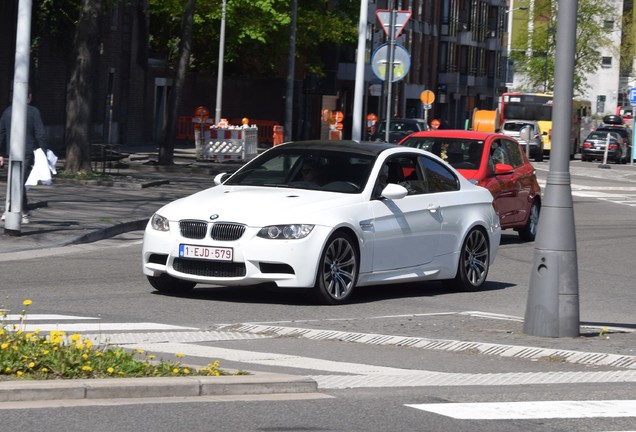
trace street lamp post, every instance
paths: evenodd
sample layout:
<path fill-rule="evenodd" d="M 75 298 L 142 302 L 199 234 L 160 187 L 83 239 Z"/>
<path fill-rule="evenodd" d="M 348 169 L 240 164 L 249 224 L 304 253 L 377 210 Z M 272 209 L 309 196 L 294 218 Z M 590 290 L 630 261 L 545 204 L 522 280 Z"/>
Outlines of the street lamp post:
<path fill-rule="evenodd" d="M 519 10 L 528 10 L 528 6 L 524 6 L 514 7 L 514 0 L 510 0 L 510 5 L 507 11 L 507 33 L 506 60 L 507 64 L 506 73 L 506 82 L 511 84 L 514 80 L 514 66 L 511 58 L 512 48 L 512 34 L 514 11 Z"/>
<path fill-rule="evenodd" d="M 217 82 L 216 107 L 215 108 L 215 124 L 219 124 L 221 117 L 222 97 L 223 75 L 224 52 L 225 40 L 226 0 L 223 0 L 222 5 L 222 12 L 220 33 L 219 52 Z"/>

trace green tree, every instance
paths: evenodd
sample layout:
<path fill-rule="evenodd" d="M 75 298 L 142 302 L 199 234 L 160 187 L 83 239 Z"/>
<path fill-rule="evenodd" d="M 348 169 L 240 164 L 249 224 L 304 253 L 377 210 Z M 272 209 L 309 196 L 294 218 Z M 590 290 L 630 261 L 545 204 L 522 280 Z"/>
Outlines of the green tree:
<path fill-rule="evenodd" d="M 234 76 L 257 77 L 285 76 L 288 58 L 290 15 L 290 0 L 226 0 L 225 74 Z M 318 74 L 323 73 L 319 50 L 323 43 L 355 43 L 357 36 L 357 22 L 359 3 L 349 1 L 317 0 L 302 0 L 298 6 L 297 66 L 299 70 L 307 70 Z M 197 3 L 194 16 L 194 30 L 190 68 L 201 72 L 215 74 L 218 67 L 218 53 L 222 0 L 210 0 Z M 149 0 L 150 9 L 150 47 L 154 56 L 166 59 L 171 66 L 175 63 L 180 32 L 180 16 L 183 6 L 180 0 Z"/>
<path fill-rule="evenodd" d="M 534 27 L 532 32 L 520 32 L 515 40 L 515 46 L 532 47 L 525 52 L 513 52 L 515 64 L 525 77 L 525 82 L 529 91 L 553 91 L 555 55 L 557 26 L 557 0 L 536 0 L 535 5 L 533 21 Z M 575 55 L 574 94 L 579 96 L 583 94 L 588 87 L 587 77 L 597 71 L 601 66 L 601 48 L 612 45 L 612 36 L 605 26 L 605 22 L 617 22 L 617 14 L 607 6 L 606 0 L 578 0 L 577 29 Z"/>

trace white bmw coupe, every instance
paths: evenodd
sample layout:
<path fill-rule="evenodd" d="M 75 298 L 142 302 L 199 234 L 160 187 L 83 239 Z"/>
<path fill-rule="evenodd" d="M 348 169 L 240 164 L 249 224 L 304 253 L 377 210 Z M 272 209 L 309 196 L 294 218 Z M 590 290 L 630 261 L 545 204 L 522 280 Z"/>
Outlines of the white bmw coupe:
<path fill-rule="evenodd" d="M 457 290 L 476 290 L 484 284 L 500 241 L 501 229 L 491 193 L 487 189 L 471 184 L 437 156 L 422 150 L 389 144 L 342 141 L 307 141 L 282 144 L 267 150 L 231 175 L 220 174 L 214 179 L 215 186 L 165 205 L 152 216 L 145 230 L 143 245 L 143 272 L 157 291 L 173 294 L 186 293 L 199 284 L 234 286 L 268 283 L 291 288 L 310 288 L 322 304 L 341 304 L 350 299 L 355 287 L 426 280 L 440 280 Z"/>

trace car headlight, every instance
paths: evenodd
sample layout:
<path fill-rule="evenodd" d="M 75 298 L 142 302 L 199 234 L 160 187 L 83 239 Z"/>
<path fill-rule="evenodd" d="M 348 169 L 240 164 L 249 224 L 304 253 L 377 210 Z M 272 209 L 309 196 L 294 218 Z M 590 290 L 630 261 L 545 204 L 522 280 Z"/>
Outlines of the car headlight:
<path fill-rule="evenodd" d="M 288 225 L 275 225 L 263 227 L 257 234 L 258 237 L 269 239 L 301 239 L 307 236 L 311 232 L 315 225 L 299 224 L 290 224 Z"/>
<path fill-rule="evenodd" d="M 153 229 L 166 232 L 170 230 L 169 223 L 168 219 L 156 213 L 151 217 L 151 218 L 150 222 Z"/>

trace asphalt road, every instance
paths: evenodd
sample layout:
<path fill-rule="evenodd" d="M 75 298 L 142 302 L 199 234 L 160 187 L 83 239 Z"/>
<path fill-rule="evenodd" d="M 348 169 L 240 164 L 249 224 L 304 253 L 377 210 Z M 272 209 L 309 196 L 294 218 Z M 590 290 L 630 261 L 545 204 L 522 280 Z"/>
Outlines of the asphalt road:
<path fill-rule="evenodd" d="M 5 308 L 21 311 L 23 299 L 30 298 L 29 319 L 37 320 L 45 314 L 65 315 L 58 323 L 74 324 L 80 333 L 98 335 L 115 343 L 125 336 L 152 351 L 168 357 L 187 350 L 187 360 L 198 365 L 219 357 L 222 367 L 307 375 L 317 379 L 322 398 L 297 396 L 232 399 L 144 401 L 101 401 L 102 405 L 26 404 L 18 410 L 1 405 L 3 430 L 88 430 L 237 430 L 347 430 L 596 431 L 636 430 L 636 413 L 628 408 L 620 412 L 622 400 L 636 406 L 636 369 L 567 361 L 566 351 L 610 353 L 627 357 L 636 356 L 636 333 L 633 253 L 636 234 L 636 185 L 631 177 L 634 167 L 622 166 L 600 171 L 596 165 L 574 161 L 572 175 L 576 227 L 582 337 L 576 338 L 541 338 L 523 335 L 520 320 L 524 315 L 534 244 L 520 242 L 514 232 L 505 234 L 485 290 L 474 293 L 454 293 L 437 283 L 374 287 L 358 291 L 352 304 L 337 307 L 315 306 L 303 293 L 259 288 L 201 288 L 185 299 L 155 294 L 140 272 L 141 233 L 135 232 L 93 244 L 66 247 L 34 259 L 24 254 L 0 261 L 0 295 Z M 561 349 L 561 355 L 522 357 L 500 354 L 514 346 L 530 347 L 543 353 Z M 509 414 L 500 420 L 478 418 L 487 408 L 473 405 L 478 402 L 496 402 L 494 409 Z M 545 406 L 521 406 L 520 402 L 550 401 L 558 413 L 551 420 L 540 415 Z M 452 406 L 451 413 L 436 413 L 437 403 L 468 403 Z M 537 164 L 540 179 L 546 179 L 548 162 Z M 448 349 L 443 341 L 464 341 L 465 347 Z M 557 405 L 555 401 L 575 401 L 574 407 Z M 399 339 L 375 339 L 367 335 L 386 335 Z M 527 418 L 512 418 L 517 407 Z M 152 338 L 164 331 L 163 344 Z M 610 328 L 606 335 L 598 336 L 604 326 Z M 298 329 L 290 336 L 285 329 Z"/>

